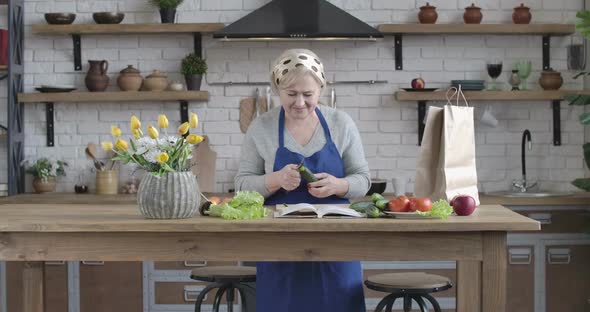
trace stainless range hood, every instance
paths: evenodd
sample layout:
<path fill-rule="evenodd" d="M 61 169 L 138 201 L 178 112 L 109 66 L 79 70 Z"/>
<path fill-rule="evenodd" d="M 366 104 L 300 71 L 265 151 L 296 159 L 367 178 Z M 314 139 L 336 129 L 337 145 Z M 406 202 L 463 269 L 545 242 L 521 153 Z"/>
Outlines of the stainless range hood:
<path fill-rule="evenodd" d="M 214 38 L 239 41 L 252 40 L 374 40 L 384 37 L 378 30 L 330 3 L 325 0 L 274 0 L 213 34 Z"/>

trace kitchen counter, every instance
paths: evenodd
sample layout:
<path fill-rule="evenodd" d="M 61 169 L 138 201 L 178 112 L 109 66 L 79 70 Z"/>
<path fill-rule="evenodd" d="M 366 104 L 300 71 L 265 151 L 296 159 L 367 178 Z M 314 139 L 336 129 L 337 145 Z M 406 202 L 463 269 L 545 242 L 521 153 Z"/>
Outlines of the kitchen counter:
<path fill-rule="evenodd" d="M 63 193 L 32 194 L 28 193 L 9 197 L 0 198 L 0 204 L 15 203 L 48 203 L 79 204 L 83 203 L 92 204 L 113 204 L 134 203 L 136 199 L 135 194 L 99 195 L 91 193 L 85 194 Z M 590 192 L 585 192 L 567 196 L 561 196 L 538 198 L 513 198 L 499 197 L 480 194 L 480 201 L 482 205 L 526 206 L 545 205 L 559 206 L 563 205 L 582 206 L 590 206 Z M 204 194 L 208 196 L 230 197 L 234 194 L 226 193 L 217 193 L 213 194 Z M 393 194 L 384 193 L 384 196 L 389 199 Z M 368 199 L 366 196 L 363 200 Z"/>

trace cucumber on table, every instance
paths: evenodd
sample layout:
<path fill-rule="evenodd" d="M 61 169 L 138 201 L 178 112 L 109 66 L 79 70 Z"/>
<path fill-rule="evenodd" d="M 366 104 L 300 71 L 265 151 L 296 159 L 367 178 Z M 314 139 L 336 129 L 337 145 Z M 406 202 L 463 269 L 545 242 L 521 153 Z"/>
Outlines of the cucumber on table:
<path fill-rule="evenodd" d="M 367 208 L 371 206 L 374 206 L 374 203 L 371 201 L 361 201 L 353 203 L 348 207 L 358 212 L 365 213 Z"/>
<path fill-rule="evenodd" d="M 381 194 L 377 193 L 373 193 L 371 196 L 371 200 L 375 203 L 376 203 L 380 200 L 384 200 L 385 199 Z"/>

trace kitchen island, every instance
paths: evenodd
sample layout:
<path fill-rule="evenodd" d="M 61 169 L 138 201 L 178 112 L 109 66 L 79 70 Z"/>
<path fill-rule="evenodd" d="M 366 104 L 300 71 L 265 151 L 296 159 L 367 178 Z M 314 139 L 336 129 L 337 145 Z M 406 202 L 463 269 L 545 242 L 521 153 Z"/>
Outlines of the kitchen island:
<path fill-rule="evenodd" d="M 451 217 L 447 220 L 402 220 L 386 218 L 372 219 L 276 219 L 270 217 L 252 221 L 225 221 L 220 219 L 200 216 L 181 220 L 148 220 L 143 218 L 132 201 L 133 196 L 107 196 L 100 202 L 95 195 L 55 195 L 55 200 L 49 201 L 46 196 L 43 202 L 5 199 L 0 207 L 0 260 L 27 262 L 23 274 L 25 312 L 43 312 L 43 261 L 65 260 L 70 261 L 178 261 L 189 260 L 230 261 L 285 260 L 304 261 L 335 260 L 387 261 L 442 260 L 457 261 L 457 311 L 503 311 L 506 303 L 506 236 L 508 232 L 540 230 L 540 224 L 499 205 L 481 205 L 471 217 Z"/>

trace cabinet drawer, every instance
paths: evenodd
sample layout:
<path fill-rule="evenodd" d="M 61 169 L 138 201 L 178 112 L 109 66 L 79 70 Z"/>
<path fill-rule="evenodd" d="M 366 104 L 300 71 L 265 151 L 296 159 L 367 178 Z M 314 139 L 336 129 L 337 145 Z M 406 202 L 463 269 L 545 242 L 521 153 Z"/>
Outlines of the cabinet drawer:
<path fill-rule="evenodd" d="M 536 211 L 517 211 L 518 213 L 541 222 L 541 233 L 579 233 L 584 232 L 587 220 L 588 211 L 581 209 L 583 210 L 568 210 Z M 539 233 L 537 230 L 535 233 Z"/>
<path fill-rule="evenodd" d="M 209 283 L 204 282 L 155 282 L 155 303 L 168 305 L 171 304 L 194 304 L 201 290 L 205 288 Z M 214 289 L 207 293 L 204 304 L 212 304 L 218 289 Z M 221 302 L 225 304 L 226 301 L 224 293 Z M 237 303 L 237 292 L 234 293 L 235 303 Z"/>
<path fill-rule="evenodd" d="M 154 265 L 155 270 L 191 270 L 198 267 L 209 266 L 228 266 L 237 265 L 237 262 L 219 261 L 204 261 L 194 260 L 192 261 L 165 262 L 155 262 Z"/>
<path fill-rule="evenodd" d="M 434 274 L 443 276 L 447 277 L 452 281 L 453 287 L 445 291 L 438 292 L 433 294 L 433 296 L 438 297 L 455 297 L 456 291 L 456 270 L 452 269 L 414 269 L 410 270 L 392 269 L 379 270 L 377 269 L 373 269 L 369 270 L 363 270 L 363 281 L 367 279 L 370 276 L 378 274 L 389 273 L 419 272 L 423 272 L 429 274 Z M 364 292 L 367 299 L 371 298 L 372 299 L 376 298 L 381 299 L 387 295 L 387 293 L 372 290 L 364 286 Z"/>
<path fill-rule="evenodd" d="M 534 312 L 534 265 L 535 261 L 534 256 L 534 246 L 508 246 L 508 253 L 507 286 L 507 312 Z"/>
<path fill-rule="evenodd" d="M 588 300 L 590 296 L 590 256 L 590 245 L 564 245 L 562 246 L 547 246 L 546 253 L 546 301 L 547 312 L 558 312 L 562 311 L 575 312 L 585 312 L 590 311 L 590 304 Z"/>

